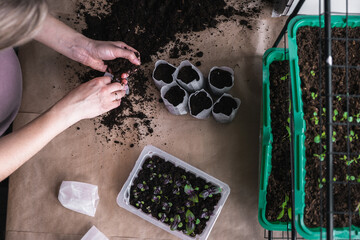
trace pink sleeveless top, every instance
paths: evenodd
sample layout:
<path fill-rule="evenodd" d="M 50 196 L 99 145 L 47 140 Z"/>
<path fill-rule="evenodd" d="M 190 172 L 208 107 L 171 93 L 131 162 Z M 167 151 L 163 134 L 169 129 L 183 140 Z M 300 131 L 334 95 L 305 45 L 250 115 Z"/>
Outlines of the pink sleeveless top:
<path fill-rule="evenodd" d="M 0 136 L 6 131 L 15 118 L 19 110 L 21 104 L 22 90 L 22 77 L 20 65 L 19 61 L 15 52 L 12 48 L 8 48 L 0 51 Z"/>

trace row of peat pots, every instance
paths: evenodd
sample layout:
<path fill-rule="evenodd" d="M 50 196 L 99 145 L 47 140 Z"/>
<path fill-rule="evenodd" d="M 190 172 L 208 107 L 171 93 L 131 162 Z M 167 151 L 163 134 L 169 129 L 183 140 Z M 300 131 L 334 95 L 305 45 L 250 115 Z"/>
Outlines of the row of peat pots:
<path fill-rule="evenodd" d="M 326 238 L 326 177 L 325 154 L 326 150 L 325 135 L 325 93 L 324 66 L 320 75 L 319 62 L 319 43 L 320 33 L 324 34 L 323 29 L 324 23 L 322 18 L 320 27 L 319 16 L 297 16 L 291 20 L 288 26 L 288 35 L 289 49 L 271 48 L 263 55 L 262 125 L 261 134 L 261 166 L 259 196 L 258 218 L 261 225 L 266 229 L 272 231 L 287 231 L 291 229 L 291 220 L 293 216 L 297 232 L 306 239 L 315 239 Z M 333 110 L 333 164 L 334 234 L 335 239 L 360 239 L 360 163 L 360 97 L 351 97 L 360 93 L 360 68 L 350 68 L 347 73 L 345 68 L 332 67 Z M 350 66 L 360 66 L 360 41 L 349 40 L 347 45 L 344 39 L 347 35 L 350 39 L 360 38 L 360 16 L 348 16 L 347 21 L 345 16 L 331 16 L 332 36 L 337 38 L 332 41 L 332 48 L 333 66 L 344 65 L 347 60 Z M 290 144 L 293 144 L 294 166 L 294 190 L 295 198 L 294 217 L 291 212 L 292 203 L 291 188 Z M 292 133 L 289 127 L 291 112 L 293 112 L 294 127 Z M 348 49 L 348 58 L 344 55 Z M 324 41 L 321 46 L 324 50 Z M 290 88 L 292 92 L 290 101 Z M 346 154 L 349 149 L 351 154 Z"/>

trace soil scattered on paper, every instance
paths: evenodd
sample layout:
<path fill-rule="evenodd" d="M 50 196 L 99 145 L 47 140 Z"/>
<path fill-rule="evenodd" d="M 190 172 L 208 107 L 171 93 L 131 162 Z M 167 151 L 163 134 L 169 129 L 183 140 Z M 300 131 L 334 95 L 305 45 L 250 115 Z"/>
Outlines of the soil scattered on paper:
<path fill-rule="evenodd" d="M 258 17 L 263 6 L 252 0 L 248 0 L 228 6 L 224 0 L 135 0 L 131 1 L 123 0 L 110 0 L 105 3 L 98 4 L 88 0 L 82 0 L 78 5 L 76 21 L 79 21 L 79 16 L 84 17 L 87 27 L 81 31 L 86 36 L 96 40 L 113 41 L 122 41 L 138 50 L 141 55 L 141 61 L 143 65 L 158 59 L 158 54 L 169 53 L 168 58 L 177 58 L 181 56 L 187 56 L 189 60 L 201 58 L 204 53 L 200 50 L 191 48 L 191 36 L 198 37 L 197 32 L 210 28 L 216 29 L 218 23 L 226 21 L 236 21 L 250 29 L 252 20 Z M 153 134 L 155 126 L 151 123 L 156 114 L 156 106 L 158 97 L 154 97 L 147 89 L 152 85 L 150 70 L 142 67 L 137 71 L 131 74 L 128 80 L 130 94 L 123 99 L 120 107 L 104 115 L 100 122 L 101 126 L 96 127 L 97 132 L 103 131 L 103 127 L 110 132 L 110 137 L 120 137 L 124 138 L 127 132 L 131 133 L 136 132 L 133 140 L 135 144 L 146 136 Z M 102 76 L 104 74 L 94 71 L 80 74 L 80 79 L 83 83 L 94 77 Z M 132 66 L 119 67 L 126 64 L 118 62 L 115 66 L 109 67 L 114 71 L 120 72 L 130 70 Z M 183 40 L 178 39 L 178 34 L 186 34 Z M 109 133 L 103 132 L 107 141 L 111 141 L 108 137 Z M 202 62 L 198 60 L 195 66 L 200 66 Z M 135 129 L 134 122 L 139 125 Z M 121 139 L 115 141 L 122 143 Z"/>

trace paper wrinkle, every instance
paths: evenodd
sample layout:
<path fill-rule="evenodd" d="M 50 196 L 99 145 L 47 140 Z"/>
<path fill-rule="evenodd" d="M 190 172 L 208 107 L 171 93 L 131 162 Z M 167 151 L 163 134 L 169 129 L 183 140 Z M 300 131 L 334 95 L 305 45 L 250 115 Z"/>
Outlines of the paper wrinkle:
<path fill-rule="evenodd" d="M 94 226 L 92 226 L 88 232 L 80 239 L 82 240 L 109 240 L 105 235 Z"/>
<path fill-rule="evenodd" d="M 161 88 L 161 98 L 162 98 L 166 108 L 167 108 L 169 112 L 175 115 L 184 115 L 188 113 L 188 96 L 189 96 L 186 90 L 185 90 L 180 86 L 175 82 L 174 82 L 171 84 L 166 85 Z M 185 94 L 183 101 L 183 102 L 176 106 L 173 106 L 165 97 L 165 95 L 170 88 L 174 86 L 178 86 L 183 90 L 184 90 Z"/>
<path fill-rule="evenodd" d="M 239 108 L 241 103 L 241 100 L 238 98 L 236 98 L 229 94 L 225 93 L 213 104 L 212 113 L 212 114 L 216 121 L 217 121 L 221 123 L 228 123 L 232 121 L 234 119 Z M 226 96 L 233 98 L 236 102 L 237 104 L 237 108 L 233 110 L 231 114 L 229 116 L 222 113 L 214 113 L 213 109 L 214 109 L 215 104 L 216 104 L 220 101 L 222 97 L 223 97 Z"/>
<path fill-rule="evenodd" d="M 176 71 L 177 67 L 176 67 L 173 65 L 164 60 L 159 60 L 157 61 L 156 61 L 154 69 L 152 73 L 152 79 L 154 80 L 155 86 L 159 89 L 160 89 L 164 86 L 170 84 L 175 81 L 174 76 L 175 71 Z M 175 68 L 174 74 L 173 72 L 172 77 L 173 79 L 171 83 L 167 83 L 161 80 L 156 79 L 154 76 L 155 71 L 160 64 L 166 64 L 171 66 Z"/>
<path fill-rule="evenodd" d="M 230 90 L 234 85 L 234 72 L 232 68 L 225 66 L 217 67 L 219 66 L 215 66 L 211 68 L 208 75 L 208 84 L 212 93 L 215 95 L 219 96 L 230 91 Z M 220 89 L 214 86 L 210 83 L 210 76 L 212 71 L 217 69 L 220 69 L 226 71 L 230 73 L 232 78 L 232 82 L 231 86 Z"/>
<path fill-rule="evenodd" d="M 99 203 L 98 186 L 90 184 L 80 182 L 70 181 L 63 181 L 60 187 L 58 198 L 60 202 L 64 207 L 77 212 L 90 216 L 95 217 L 96 209 Z"/>
<path fill-rule="evenodd" d="M 180 86 L 190 93 L 194 92 L 203 88 L 204 88 L 205 84 L 204 78 L 202 72 L 196 67 L 187 60 L 183 60 L 185 61 L 182 61 L 174 73 L 174 78 Z M 181 69 L 182 68 L 186 66 L 190 66 L 197 72 L 199 76 L 199 80 L 195 80 L 195 79 L 187 84 L 183 82 L 179 79 L 177 78 L 178 74 Z"/>
<path fill-rule="evenodd" d="M 212 111 L 213 103 L 213 102 L 212 98 L 208 92 L 203 89 L 199 90 L 194 93 L 190 94 L 188 102 L 188 106 L 190 115 L 198 119 L 203 119 L 208 118 Z M 190 100 L 192 96 L 196 95 L 201 92 L 205 92 L 207 96 L 211 101 L 211 107 L 207 109 L 202 110 L 201 112 L 196 115 L 194 115 L 191 113 L 191 109 Z"/>

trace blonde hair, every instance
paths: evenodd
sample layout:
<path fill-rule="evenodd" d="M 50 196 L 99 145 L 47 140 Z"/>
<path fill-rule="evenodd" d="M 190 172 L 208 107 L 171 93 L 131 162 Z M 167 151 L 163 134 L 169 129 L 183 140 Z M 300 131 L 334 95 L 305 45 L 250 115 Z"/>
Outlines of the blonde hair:
<path fill-rule="evenodd" d="M 18 46 L 27 42 L 31 40 L 36 34 L 40 29 L 42 24 L 48 13 L 48 6 L 46 0 L 0 0 L 0 49 L 4 49 L 10 47 Z"/>

